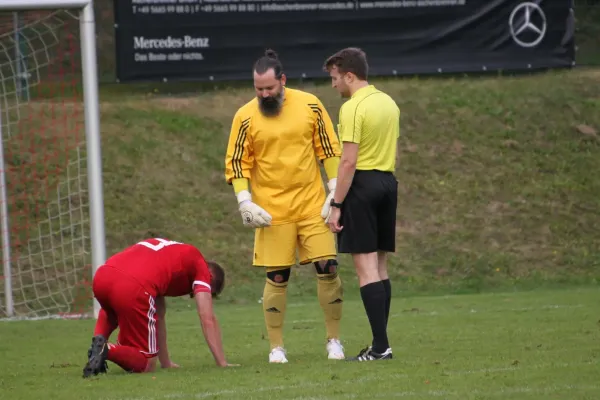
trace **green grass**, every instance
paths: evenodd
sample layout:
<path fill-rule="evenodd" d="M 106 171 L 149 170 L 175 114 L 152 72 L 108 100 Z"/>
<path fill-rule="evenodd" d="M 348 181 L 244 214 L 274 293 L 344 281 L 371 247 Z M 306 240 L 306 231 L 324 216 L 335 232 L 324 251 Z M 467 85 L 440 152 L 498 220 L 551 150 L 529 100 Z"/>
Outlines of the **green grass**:
<path fill-rule="evenodd" d="M 597 305 L 600 300 L 600 293 L 595 289 L 536 291 L 521 293 L 424 297 L 405 297 L 396 287 L 389 326 L 389 335 L 395 356 L 393 360 L 366 365 L 327 360 L 324 351 L 324 330 L 321 311 L 315 298 L 291 297 L 286 318 L 285 337 L 289 363 L 284 365 L 269 365 L 267 361 L 268 343 L 265 339 L 261 307 L 256 303 L 242 306 L 218 303 L 217 314 L 222 326 L 225 348 L 230 362 L 241 363 L 241 367 L 223 370 L 215 367 L 202 335 L 191 301 L 178 299 L 170 303 L 167 318 L 170 350 L 173 360 L 182 366 L 179 370 L 161 370 L 148 375 L 128 375 L 109 362 L 109 374 L 83 381 L 81 373 L 93 328 L 93 321 L 33 321 L 1 322 L 0 398 L 17 400 L 38 398 L 114 400 L 223 399 L 298 399 L 397 398 L 420 399 L 567 399 L 571 400 L 596 399 L 600 398 L 600 387 L 598 383 L 600 348 Z M 355 292 L 349 292 L 342 321 L 342 333 L 347 355 L 356 354 L 369 338 L 368 322 Z"/>
<path fill-rule="evenodd" d="M 398 251 L 391 259 L 392 278 L 404 291 L 456 293 L 559 285 L 569 283 L 595 283 L 600 275 L 600 237 L 596 228 L 600 225 L 600 181 L 594 177 L 600 168 L 600 74 L 598 70 L 573 70 L 518 77 L 374 80 L 374 84 L 391 94 L 401 107 L 401 159 L 397 172 L 400 183 L 398 215 Z M 262 273 L 251 267 L 253 232 L 243 228 L 231 187 L 225 184 L 223 176 L 224 154 L 232 116 L 236 109 L 254 95 L 250 88 L 221 88 L 197 93 L 167 93 L 168 86 L 157 86 L 144 95 L 134 89 L 130 96 L 112 87 L 103 92 L 102 124 L 108 248 L 110 253 L 153 233 L 195 243 L 209 256 L 222 261 L 228 271 L 231 290 L 226 300 L 242 303 L 256 296 L 262 284 Z M 335 122 L 342 99 L 326 84 L 301 86 L 321 97 Z M 311 268 L 301 268 L 290 289 L 299 293 L 314 294 Z M 348 258 L 342 257 L 343 278 L 353 285 L 353 269 Z"/>
<path fill-rule="evenodd" d="M 397 172 L 399 187 L 397 251 L 390 259 L 391 278 L 402 292 L 416 294 L 468 293 L 597 284 L 600 273 L 600 181 L 595 177 L 600 169 L 600 71 L 596 69 L 575 69 L 520 76 L 375 79 L 371 82 L 394 97 L 401 108 L 401 152 Z M 223 301 L 239 304 L 253 302 L 262 291 L 264 272 L 251 266 L 253 231 L 243 228 L 232 188 L 224 182 L 224 156 L 232 117 L 236 109 L 254 96 L 250 85 L 232 87 L 189 85 L 132 86 L 129 93 L 121 86 L 102 87 L 101 119 L 107 250 L 108 256 L 145 237 L 158 235 L 196 244 L 207 257 L 220 261 L 226 267 L 228 288 Z M 326 82 L 290 82 L 290 86 L 303 88 L 319 95 L 335 123 L 342 100 Z M 295 268 L 290 290 L 293 295 L 315 296 L 314 271 L 309 267 Z M 33 113 L 32 127 L 50 106 L 55 121 L 61 121 L 61 110 L 71 115 L 70 107 L 47 101 L 33 103 L 24 110 Z M 350 258 L 341 256 L 341 275 L 350 291 L 357 288 Z M 43 209 L 44 198 L 32 193 L 37 209 Z M 36 138 L 23 135 L 23 149 Z M 46 130 L 46 135 L 61 133 L 61 129 Z M 37 166 L 32 164 L 21 170 L 26 172 Z M 59 232 L 80 237 L 78 232 Z M 33 237 L 37 225 L 31 221 Z M 30 160 L 41 158 L 36 152 Z"/>
<path fill-rule="evenodd" d="M 228 272 L 228 285 L 217 307 L 230 360 L 244 365 L 236 370 L 217 370 L 204 343 L 191 302 L 180 298 L 170 303 L 168 318 L 172 355 L 183 369 L 133 377 L 112 366 L 109 375 L 84 382 L 80 377 L 93 326 L 93 320 L 1 322 L 0 398 L 121 399 L 238 398 L 343 399 L 350 397 L 476 399 L 597 399 L 600 395 L 597 311 L 600 256 L 600 182 L 596 177 L 600 164 L 600 71 L 579 69 L 516 77 L 373 80 L 374 84 L 394 96 L 402 111 L 402 153 L 397 172 L 400 183 L 397 250 L 389 266 L 394 289 L 390 334 L 396 360 L 367 367 L 324 360 L 322 315 L 316 299 L 314 271 L 309 267 L 294 269 L 289 288 L 290 299 L 285 332 L 290 365 L 269 366 L 262 313 L 257 301 L 261 296 L 265 273 L 251 266 L 253 233 L 242 226 L 232 190 L 223 180 L 223 162 L 230 121 L 236 109 L 253 96 L 251 88 L 223 88 L 196 92 L 193 84 L 182 89 L 163 86 L 123 93 L 123 87 L 103 88 L 101 109 L 107 251 L 109 255 L 144 237 L 158 235 L 197 244 L 208 257 L 222 261 Z M 368 341 L 369 331 L 349 258 L 343 256 L 340 270 L 345 285 L 346 303 L 342 326 L 347 354 L 355 353 Z M 320 96 L 335 122 L 342 101 L 327 84 L 306 84 L 302 87 Z"/>

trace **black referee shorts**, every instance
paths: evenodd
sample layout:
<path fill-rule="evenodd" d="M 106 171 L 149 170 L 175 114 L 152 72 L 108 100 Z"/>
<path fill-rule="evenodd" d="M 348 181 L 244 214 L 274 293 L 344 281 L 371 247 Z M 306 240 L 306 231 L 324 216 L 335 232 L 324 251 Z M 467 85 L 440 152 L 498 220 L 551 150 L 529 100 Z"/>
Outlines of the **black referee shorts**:
<path fill-rule="evenodd" d="M 338 233 L 338 253 L 369 253 L 378 251 L 395 252 L 397 197 L 398 182 L 392 173 L 375 170 L 357 170 L 348 193 L 342 204 L 340 223 L 343 227 L 342 231 Z"/>

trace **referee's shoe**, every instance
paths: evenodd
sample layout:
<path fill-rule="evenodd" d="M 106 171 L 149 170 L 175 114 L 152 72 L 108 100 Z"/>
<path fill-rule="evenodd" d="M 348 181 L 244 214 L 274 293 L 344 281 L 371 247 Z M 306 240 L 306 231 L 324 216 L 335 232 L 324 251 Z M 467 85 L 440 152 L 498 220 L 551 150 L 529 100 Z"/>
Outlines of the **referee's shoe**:
<path fill-rule="evenodd" d="M 387 348 L 384 353 L 379 353 L 372 351 L 372 345 L 361 350 L 360 353 L 356 357 L 348 358 L 347 361 L 365 361 L 384 360 L 388 360 L 393 358 L 392 352 L 392 348 Z"/>

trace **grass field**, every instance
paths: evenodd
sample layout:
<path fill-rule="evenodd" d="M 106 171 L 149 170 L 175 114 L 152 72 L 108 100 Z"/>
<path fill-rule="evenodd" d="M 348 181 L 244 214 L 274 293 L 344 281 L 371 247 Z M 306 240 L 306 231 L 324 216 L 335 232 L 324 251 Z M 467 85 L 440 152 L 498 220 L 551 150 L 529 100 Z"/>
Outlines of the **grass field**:
<path fill-rule="evenodd" d="M 600 338 L 598 326 L 600 294 L 595 288 L 517 293 L 440 296 L 432 297 L 405 297 L 397 289 L 393 300 L 389 328 L 395 359 L 369 365 L 327 360 L 324 349 L 322 314 L 316 300 L 295 296 L 290 299 L 285 330 L 289 364 L 269 365 L 267 361 L 268 343 L 265 339 L 261 307 L 256 303 L 242 306 L 220 303 L 216 310 L 222 325 L 225 347 L 230 362 L 241 363 L 241 367 L 226 370 L 215 367 L 202 337 L 197 318 L 189 301 L 178 299 L 170 303 L 167 315 L 170 350 L 174 361 L 182 365 L 180 370 L 161 370 L 149 375 L 128 375 L 110 362 L 108 374 L 87 380 L 80 378 L 93 325 L 93 321 L 29 321 L 5 322 L 0 324 L 0 398 L 14 400 L 44 398 L 68 400 L 271 399 L 394 399 L 526 399 L 595 400 L 600 398 Z M 368 341 L 369 329 L 362 305 L 354 293 L 348 293 L 342 327 L 344 344 L 348 355 L 357 352 Z"/>
<path fill-rule="evenodd" d="M 397 230 L 397 253 L 391 257 L 391 279 L 404 294 L 435 294 L 468 293 L 562 287 L 566 285 L 597 285 L 600 274 L 600 180 L 596 179 L 600 166 L 600 69 L 578 69 L 517 76 L 453 77 L 375 79 L 370 82 L 392 95 L 401 108 L 401 154 L 396 173 L 400 182 Z M 101 116 L 105 218 L 108 255 L 148 236 L 161 236 L 198 245 L 207 257 L 216 259 L 226 267 L 228 288 L 222 301 L 240 305 L 252 303 L 262 294 L 264 271 L 251 267 L 253 232 L 243 228 L 232 188 L 224 182 L 224 153 L 234 111 L 255 95 L 250 84 L 232 86 L 189 84 L 103 86 L 101 92 Z M 24 117 L 34 127 L 49 119 L 73 121 L 72 109 L 50 99 L 33 102 L 22 110 L 32 114 Z M 289 86 L 311 91 L 321 98 L 335 124 L 342 100 L 327 82 L 291 82 Z M 294 269 L 289 291 L 294 295 L 314 297 L 317 291 L 312 267 Z M 356 290 L 356 280 L 349 258 L 342 255 L 340 272 L 349 291 Z M 37 236 L 36 214 L 23 214 L 29 228 L 12 227 L 13 231 Z M 56 196 L 51 190 L 21 196 L 35 203 L 29 210 L 44 210 L 43 194 Z M 35 140 L 59 144 L 54 138 L 36 138 L 34 134 L 24 134 L 21 148 L 29 148 Z M 34 179 L 47 180 L 44 174 L 32 174 L 22 168 L 19 177 L 28 177 L 29 186 L 44 187 Z M 63 198 L 65 205 L 86 204 L 87 198 Z M 81 239 L 80 231 L 59 231 L 57 240 L 67 233 Z M 18 166 L 23 160 L 12 151 L 9 161 Z M 56 274 L 54 269 L 41 271 L 42 266 L 32 262 L 43 274 Z M 46 171 L 51 167 L 47 161 L 45 165 L 28 165 Z M 47 160 L 48 150 L 31 158 Z M 45 130 L 46 136 L 61 130 Z M 81 304 L 75 304 L 75 311 L 81 311 Z"/>
<path fill-rule="evenodd" d="M 229 360 L 243 366 L 225 370 L 216 368 L 204 342 L 191 301 L 182 298 L 170 302 L 168 318 L 171 354 L 182 369 L 130 376 L 111 363 L 108 375 L 88 380 L 81 378 L 94 320 L 0 321 L 0 400 L 49 398 L 62 400 L 277 399 L 521 399 L 600 400 L 600 318 L 599 314 L 600 242 L 600 69 L 578 69 L 529 75 L 507 76 L 374 79 L 370 82 L 392 95 L 401 107 L 401 161 L 396 172 L 400 182 L 397 252 L 390 260 L 394 298 L 389 329 L 395 360 L 367 365 L 325 360 L 322 315 L 316 299 L 314 272 L 310 267 L 293 269 L 285 331 L 289 365 L 268 365 L 268 346 L 259 299 L 264 281 L 263 271 L 251 268 L 253 233 L 243 228 L 231 188 L 223 181 L 223 160 L 230 123 L 236 109 L 254 96 L 250 84 L 232 86 L 199 84 L 106 85 L 101 88 L 101 118 L 107 249 L 109 255 L 147 236 L 161 236 L 198 245 L 207 257 L 219 260 L 227 269 L 227 289 L 216 307 Z M 40 129 L 51 119 L 78 127 L 82 117 L 57 100 L 55 90 L 46 90 L 43 101 L 31 101 L 21 118 L 32 126 L 6 155 L 13 165 L 28 164 L 12 180 L 34 206 L 15 231 L 28 237 L 37 231 L 36 213 L 49 207 L 47 199 L 25 191 L 49 179 L 44 173 L 64 163 L 62 157 L 50 162 L 47 155 L 67 146 L 57 138 L 73 138 L 57 121 L 54 129 Z M 346 292 L 342 332 L 347 355 L 353 355 L 368 343 L 369 331 L 349 257 L 341 257 L 341 274 Z M 599 65 L 597 8 L 578 7 L 578 65 Z M 342 101 L 326 82 L 288 82 L 291 86 L 317 93 L 335 122 Z M 32 282 L 50 282 L 59 273 L 44 269 L 44 253 L 34 248 L 43 259 L 32 258 L 31 267 L 38 267 Z M 75 208 L 81 199 L 69 196 L 57 200 Z M 81 238 L 81 231 L 60 229 L 59 233 Z M 63 268 L 83 267 L 78 258 Z M 30 162 L 19 154 L 33 148 Z M 48 252 L 64 262 L 64 254 Z"/>
<path fill-rule="evenodd" d="M 400 187 L 398 214 L 398 253 L 391 259 L 394 282 L 404 291 L 458 293 L 596 282 L 600 274 L 600 213 L 600 183 L 594 171 L 600 170 L 600 70 L 579 69 L 516 77 L 372 80 L 374 84 L 390 93 L 401 107 L 401 159 L 397 171 Z M 109 253 L 154 233 L 198 244 L 209 257 L 221 260 L 228 269 L 232 289 L 226 300 L 241 303 L 254 299 L 262 284 L 262 273 L 250 267 L 254 234 L 242 227 L 233 192 L 223 179 L 224 154 L 233 112 L 254 95 L 249 83 L 242 88 L 215 87 L 196 92 L 194 84 L 175 86 L 108 87 L 103 91 L 102 120 L 107 237 Z M 319 95 L 335 123 L 342 100 L 327 83 L 288 83 Z M 313 271 L 308 268 L 298 269 L 291 290 L 314 295 Z M 347 258 L 342 257 L 344 278 L 353 284 L 353 271 Z"/>
<path fill-rule="evenodd" d="M 402 110 L 402 153 L 397 172 L 400 182 L 398 218 L 398 251 L 390 261 L 394 296 L 389 331 L 396 359 L 368 366 L 325 360 L 322 317 L 316 298 L 314 273 L 310 267 L 295 269 L 290 283 L 286 333 L 289 365 L 269 366 L 260 304 L 264 274 L 251 266 L 252 232 L 243 228 L 232 191 L 223 180 L 223 157 L 233 111 L 253 96 L 251 88 L 214 88 L 195 93 L 196 87 L 114 87 L 102 88 L 102 119 L 105 207 L 108 254 L 144 237 L 158 235 L 197 244 L 208 257 L 220 260 L 227 267 L 228 285 L 217 307 L 229 359 L 243 367 L 223 371 L 214 367 L 191 304 L 180 298 L 171 303 L 168 318 L 172 356 L 183 369 L 133 377 L 112 366 L 107 376 L 85 381 L 80 377 L 93 326 L 93 320 L 0 321 L 0 399 L 56 398 L 61 399 L 281 399 L 409 398 L 418 399 L 600 399 L 598 317 L 600 265 L 600 179 L 600 71 L 579 69 L 516 77 L 372 80 L 396 99 Z M 368 344 L 369 331 L 349 258 L 342 256 L 340 269 L 346 292 L 343 337 L 348 356 Z M 342 101 L 326 84 L 289 84 L 317 93 L 335 121 Z"/>

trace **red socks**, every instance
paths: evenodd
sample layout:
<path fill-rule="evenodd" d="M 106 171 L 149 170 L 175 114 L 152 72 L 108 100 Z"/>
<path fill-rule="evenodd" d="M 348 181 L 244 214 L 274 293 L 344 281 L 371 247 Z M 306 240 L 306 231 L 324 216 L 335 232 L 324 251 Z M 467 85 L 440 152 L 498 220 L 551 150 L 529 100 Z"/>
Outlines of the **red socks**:
<path fill-rule="evenodd" d="M 103 309 L 101 309 L 98 316 L 96 323 L 94 332 L 94 336 L 98 335 L 102 335 L 107 341 L 110 336 L 118 326 L 118 323 L 116 319 L 110 315 Z"/>
<path fill-rule="evenodd" d="M 126 371 L 136 373 L 145 372 L 147 366 L 148 360 L 145 355 L 135 348 L 131 347 L 109 344 L 108 360 L 118 365 Z"/>
<path fill-rule="evenodd" d="M 110 344 L 108 344 L 108 360 L 118 365 L 126 371 L 136 373 L 145 372 L 148 362 L 148 360 L 145 355 L 138 350 L 132 347 Z M 113 317 L 102 308 L 99 313 L 94 332 L 94 336 L 101 335 L 108 340 L 110 336 L 118 326 L 117 319 Z"/>

